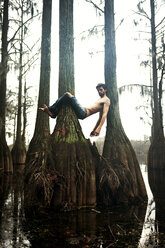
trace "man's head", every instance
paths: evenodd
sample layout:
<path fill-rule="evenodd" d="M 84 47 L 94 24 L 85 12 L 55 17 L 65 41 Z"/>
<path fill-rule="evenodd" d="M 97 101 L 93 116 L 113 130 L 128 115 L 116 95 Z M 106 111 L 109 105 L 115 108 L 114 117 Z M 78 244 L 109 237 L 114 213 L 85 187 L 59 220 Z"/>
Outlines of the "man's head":
<path fill-rule="evenodd" d="M 104 97 L 102 96 L 106 95 L 107 90 L 107 86 L 105 84 L 101 83 L 100 83 L 98 84 L 97 84 L 96 88 L 100 97 Z"/>

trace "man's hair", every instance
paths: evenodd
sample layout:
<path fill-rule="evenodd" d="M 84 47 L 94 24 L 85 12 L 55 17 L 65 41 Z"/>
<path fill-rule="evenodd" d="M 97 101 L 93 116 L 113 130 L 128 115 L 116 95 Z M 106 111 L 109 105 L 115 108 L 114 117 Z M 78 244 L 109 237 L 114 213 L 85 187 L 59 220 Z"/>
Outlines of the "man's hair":
<path fill-rule="evenodd" d="M 102 83 L 98 83 L 96 87 L 97 90 L 99 88 L 102 87 L 105 89 L 103 90 L 107 90 L 107 86 L 106 85 Z"/>

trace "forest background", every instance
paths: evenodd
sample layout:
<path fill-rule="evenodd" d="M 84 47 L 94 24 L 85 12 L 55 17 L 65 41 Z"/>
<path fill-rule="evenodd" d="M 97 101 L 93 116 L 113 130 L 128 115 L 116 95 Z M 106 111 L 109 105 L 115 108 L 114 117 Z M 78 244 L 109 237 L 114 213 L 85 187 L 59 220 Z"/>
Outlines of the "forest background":
<path fill-rule="evenodd" d="M 75 88 L 76 96 L 82 105 L 88 106 L 98 98 L 97 93 L 95 89 L 95 85 L 100 82 L 104 82 L 104 41 L 103 30 L 104 18 L 102 13 L 96 9 L 88 1 L 76 0 L 74 6 L 74 28 L 75 60 Z M 148 27 L 144 20 L 136 14 L 138 1 L 134 1 L 128 0 L 127 5 L 119 0 L 115 0 L 115 7 L 116 37 L 117 66 L 117 76 L 118 88 L 123 86 L 132 84 L 143 85 L 150 85 L 150 67 L 144 66 L 144 61 L 148 61 L 150 43 L 149 41 L 150 35 L 147 31 Z M 127 90 L 123 91 L 119 98 L 120 110 L 121 118 L 123 126 L 127 135 L 130 140 L 148 140 L 151 133 L 151 113 L 149 96 L 141 95 L 139 88 L 137 88 L 131 92 Z M 59 5 L 58 1 L 53 1 L 52 12 L 51 59 L 51 77 L 50 104 L 54 102 L 58 96 L 58 83 L 59 29 L 59 12 L 58 14 Z M 30 70 L 26 73 L 25 77 L 26 83 L 29 88 L 28 93 L 32 105 L 29 109 L 26 133 L 26 144 L 28 144 L 32 137 L 35 124 L 35 120 L 37 108 L 37 100 L 40 70 L 40 57 L 38 54 L 38 59 L 30 66 Z M 41 28 L 41 16 L 35 17 L 30 26 L 30 33 L 26 39 L 29 43 L 29 46 L 36 46 L 34 53 L 36 53 L 40 46 Z M 10 70 L 8 74 L 7 88 L 15 91 L 18 87 L 18 72 L 10 61 Z M 98 116 L 95 115 L 80 122 L 84 133 L 88 139 L 94 124 L 97 120 Z M 8 135 L 7 139 L 9 144 L 13 144 L 14 122 L 16 126 L 16 113 L 13 120 L 9 119 L 6 126 Z M 53 131 L 55 120 L 50 119 L 51 130 Z M 42 11 L 42 4 L 38 2 L 38 13 Z M 12 95 L 12 100 L 16 107 L 17 97 L 15 93 L 15 100 Z M 105 134 L 106 124 L 100 135 L 102 138 Z M 93 142 L 97 138 L 92 138 Z"/>

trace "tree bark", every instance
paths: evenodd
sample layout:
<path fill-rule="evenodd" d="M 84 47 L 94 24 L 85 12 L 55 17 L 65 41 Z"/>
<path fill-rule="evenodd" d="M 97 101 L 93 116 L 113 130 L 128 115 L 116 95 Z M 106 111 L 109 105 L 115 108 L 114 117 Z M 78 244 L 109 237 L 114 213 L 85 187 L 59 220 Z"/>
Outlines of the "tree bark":
<path fill-rule="evenodd" d="M 23 110 L 23 128 L 22 137 L 23 141 L 25 144 L 26 147 L 26 136 L 25 138 L 27 123 L 27 90 L 26 81 L 25 79 L 24 90 L 24 95 Z"/>
<path fill-rule="evenodd" d="M 60 96 L 66 92 L 70 92 L 74 95 L 75 94 L 74 77 L 74 51 L 73 30 L 73 0 L 61 0 L 60 3 L 60 9 L 59 32 L 60 40 L 59 45 L 60 49 L 59 54 L 60 52 L 59 61 L 59 96 Z M 68 79 L 69 76 L 69 81 Z"/>
<path fill-rule="evenodd" d="M 109 198 L 113 199 L 113 202 L 121 203 L 122 202 L 128 202 L 138 200 L 143 201 L 146 197 L 146 192 L 143 180 L 138 162 L 134 151 L 130 142 L 125 133 L 121 122 L 119 110 L 118 94 L 117 90 L 116 69 L 116 51 L 115 40 L 114 7 L 114 0 L 106 0 L 105 3 L 105 82 L 107 86 L 108 90 L 107 94 L 111 101 L 110 111 L 109 111 L 107 119 L 107 128 L 105 142 L 103 150 L 103 155 L 110 163 L 112 168 L 115 172 L 119 180 L 119 187 L 117 190 L 115 195 L 110 194 Z"/>
<path fill-rule="evenodd" d="M 57 119 L 57 123 L 54 131 L 52 135 L 53 143 L 52 142 L 53 159 L 56 170 L 58 174 L 63 180 L 59 185 L 55 183 L 54 196 L 52 200 L 52 204 L 69 210 L 79 207 L 94 206 L 96 205 L 96 192 L 95 169 L 95 159 L 92 153 L 90 141 L 86 140 L 83 134 L 77 117 L 73 111 L 69 107 L 65 106 L 61 109 Z"/>
<path fill-rule="evenodd" d="M 18 166 L 23 165 L 25 164 L 26 156 L 26 150 L 24 141 L 22 138 L 21 131 L 22 133 L 22 84 L 23 66 L 23 26 L 22 26 L 20 30 L 20 39 L 19 62 L 19 81 L 18 100 L 18 106 L 17 121 L 17 125 L 16 140 L 11 152 L 13 161 L 13 164 L 18 167 Z M 24 13 L 23 4 L 23 0 L 21 3 L 21 24 L 23 25 L 23 17 Z"/>
<path fill-rule="evenodd" d="M 37 114 L 35 128 L 34 134 L 29 146 L 28 154 L 27 155 L 28 157 L 26 162 L 28 162 L 32 153 L 36 150 L 37 153 L 40 149 L 40 146 L 43 139 L 48 138 L 50 135 L 49 119 L 48 115 L 43 114 L 39 109 L 43 104 L 49 105 L 50 85 L 50 75 L 51 67 L 50 63 L 51 57 L 51 22 L 52 4 L 52 0 L 43 0 L 43 6 L 42 27 L 42 33 L 41 52 L 41 56 L 40 77 L 39 94 L 38 103 Z"/>
<path fill-rule="evenodd" d="M 155 5 L 154 0 L 150 0 L 151 18 L 151 34 L 152 54 L 152 71 L 153 91 L 153 96 L 154 104 L 153 109 L 154 107 L 153 116 L 152 134 L 151 141 L 151 145 L 149 149 L 148 156 L 148 166 L 152 168 L 164 168 L 165 166 L 165 145 L 163 127 L 161 115 L 160 108 L 159 104 L 161 104 L 161 99 L 158 98 L 158 85 L 157 64 L 157 58 L 156 43 L 156 39 L 155 18 Z"/>
<path fill-rule="evenodd" d="M 75 208 L 85 206 L 96 206 L 96 193 L 95 170 L 94 159 L 89 141 L 86 140 L 83 134 L 77 117 L 72 109 L 68 106 L 63 106 L 60 111 L 52 137 L 52 142 L 53 160 L 59 176 L 65 180 L 58 186 L 55 182 L 54 194 L 52 201 L 52 205 L 63 207 L 69 210 Z M 60 3 L 60 47 L 59 70 L 59 96 L 68 91 L 74 94 L 75 90 L 74 83 L 74 50 L 73 27 L 73 0 L 68 0 L 66 1 L 62 0 Z"/>
<path fill-rule="evenodd" d="M 41 54 L 40 77 L 38 107 L 34 134 L 29 146 L 26 159 L 25 174 L 25 196 L 26 206 L 37 204 L 42 204 L 38 199 L 38 198 L 42 201 L 44 201 L 43 191 L 41 194 L 42 189 L 49 184 L 49 167 L 51 166 L 46 167 L 49 162 L 51 162 L 51 153 L 50 136 L 49 117 L 40 110 L 39 109 L 44 103 L 49 106 L 50 84 L 50 74 L 51 66 L 50 62 L 51 54 L 51 26 L 52 4 L 52 0 L 43 0 L 42 28 Z M 45 193 L 45 198 L 48 199 L 50 192 L 46 188 Z M 50 158 L 48 162 L 48 156 Z M 28 200 L 31 199 L 31 201 Z"/>
<path fill-rule="evenodd" d="M 9 2 L 10 1 L 6 0 L 4 2 L 3 16 L 2 33 L 2 51 L 1 58 L 0 77 L 0 172 L 3 171 L 6 173 L 12 173 L 13 171 L 13 167 L 11 155 L 10 151 L 7 145 L 5 134 L 5 123 L 6 95 L 6 82 L 8 67 L 7 69 L 8 57 L 8 50 L 7 52 L 8 44 L 7 40 L 8 28 L 8 10 Z"/>
<path fill-rule="evenodd" d="M 165 202 L 164 198 L 165 192 L 165 186 L 164 181 L 165 173 L 164 169 L 155 168 L 157 169 L 155 169 L 149 168 L 148 173 L 149 183 L 153 196 L 155 203 L 154 209 L 153 209 L 156 213 L 155 214 L 155 220 L 157 224 L 158 231 L 159 229 L 159 234 L 163 233 L 164 223 L 165 217 L 164 206 Z M 159 237 L 159 247 L 163 246 L 164 244 L 164 237 L 161 237 L 161 234 Z M 150 209 L 152 210 L 152 208 Z"/>

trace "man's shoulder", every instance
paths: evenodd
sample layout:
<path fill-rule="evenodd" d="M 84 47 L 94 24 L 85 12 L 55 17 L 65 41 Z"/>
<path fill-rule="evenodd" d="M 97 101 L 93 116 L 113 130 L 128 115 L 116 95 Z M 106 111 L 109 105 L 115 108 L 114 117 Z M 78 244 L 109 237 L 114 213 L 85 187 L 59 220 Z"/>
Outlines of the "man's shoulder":
<path fill-rule="evenodd" d="M 110 100 L 106 95 L 103 100 L 104 103 L 108 105 L 110 105 Z"/>

